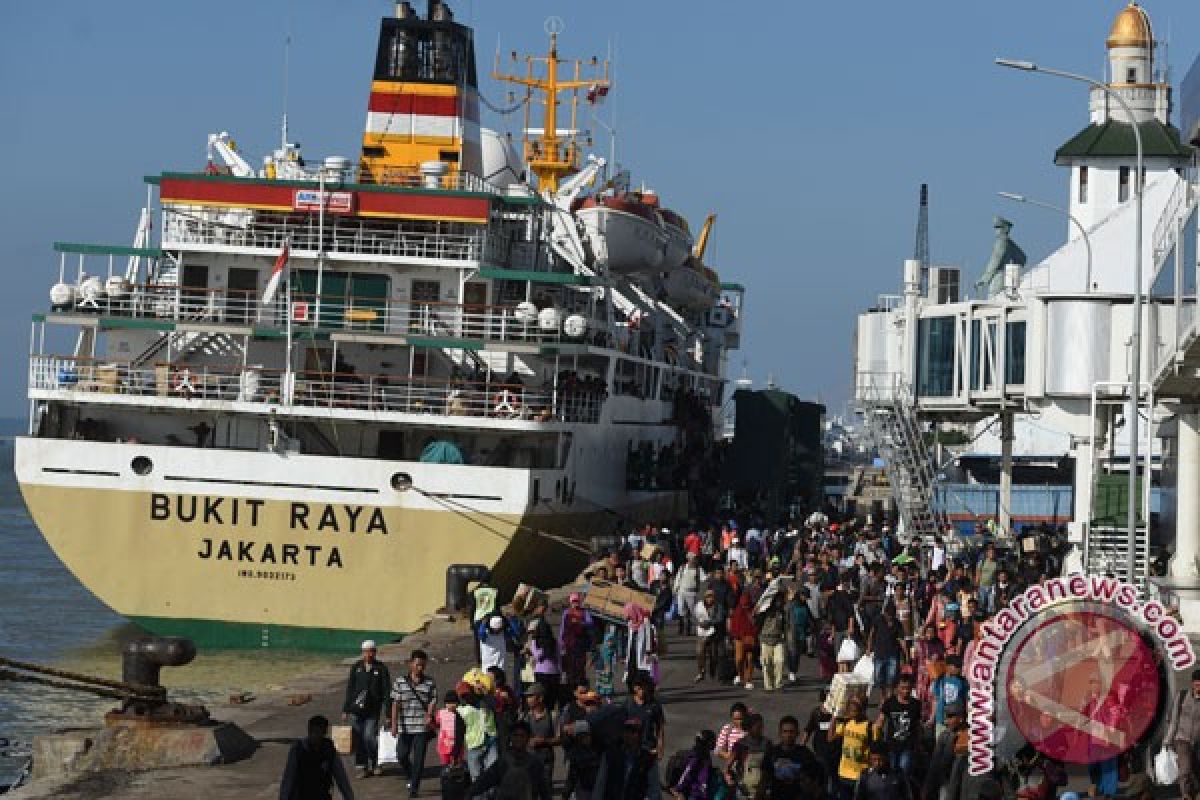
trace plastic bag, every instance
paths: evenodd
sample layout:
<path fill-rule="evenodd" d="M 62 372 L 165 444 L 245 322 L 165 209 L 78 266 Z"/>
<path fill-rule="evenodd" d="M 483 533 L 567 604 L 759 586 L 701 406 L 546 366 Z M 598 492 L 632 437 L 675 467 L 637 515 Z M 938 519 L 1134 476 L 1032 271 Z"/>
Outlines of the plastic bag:
<path fill-rule="evenodd" d="M 873 681 L 875 664 L 872 655 L 863 655 L 857 662 L 851 673 L 870 685 Z"/>
<path fill-rule="evenodd" d="M 398 762 L 397 755 L 397 737 L 390 732 L 381 729 L 378 733 L 377 764 L 385 764 L 393 764 Z"/>
<path fill-rule="evenodd" d="M 1178 780 L 1179 772 L 1176 754 L 1169 746 L 1164 746 L 1154 758 L 1153 763 L 1154 782 L 1161 786 L 1172 785 Z"/>
<path fill-rule="evenodd" d="M 856 642 L 852 638 L 848 637 L 842 641 L 838 651 L 836 660 L 840 663 L 845 662 L 854 663 L 858 661 L 860 654 L 859 648 Z"/>

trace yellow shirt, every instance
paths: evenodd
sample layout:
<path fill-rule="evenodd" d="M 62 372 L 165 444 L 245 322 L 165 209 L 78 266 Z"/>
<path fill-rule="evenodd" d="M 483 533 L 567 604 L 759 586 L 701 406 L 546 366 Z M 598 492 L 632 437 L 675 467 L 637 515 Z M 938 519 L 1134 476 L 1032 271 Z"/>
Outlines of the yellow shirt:
<path fill-rule="evenodd" d="M 834 733 L 841 736 L 841 758 L 838 770 L 839 777 L 847 780 L 856 781 L 868 765 L 869 732 L 870 726 L 869 721 L 864 720 L 860 722 L 848 721 L 837 724 Z"/>

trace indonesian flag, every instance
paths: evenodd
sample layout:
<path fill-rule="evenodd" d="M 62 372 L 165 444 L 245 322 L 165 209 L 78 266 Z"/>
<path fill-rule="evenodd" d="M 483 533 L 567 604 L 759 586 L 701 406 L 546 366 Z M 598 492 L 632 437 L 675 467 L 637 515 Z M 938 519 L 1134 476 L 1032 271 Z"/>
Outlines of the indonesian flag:
<path fill-rule="evenodd" d="M 606 97 L 609 92 L 609 85 L 603 85 L 593 84 L 588 90 L 586 94 L 586 98 L 588 102 L 594 105 L 600 102 Z"/>
<path fill-rule="evenodd" d="M 274 263 L 271 275 L 269 279 L 263 295 L 262 302 L 263 306 L 268 305 L 273 301 L 284 273 L 288 266 L 290 244 L 290 240 L 285 240 L 281 251 Z"/>

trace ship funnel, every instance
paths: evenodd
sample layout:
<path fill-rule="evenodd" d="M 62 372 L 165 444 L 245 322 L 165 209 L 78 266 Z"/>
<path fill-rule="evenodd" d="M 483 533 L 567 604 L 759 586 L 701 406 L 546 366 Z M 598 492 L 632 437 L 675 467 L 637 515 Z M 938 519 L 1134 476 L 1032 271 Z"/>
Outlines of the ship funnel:
<path fill-rule="evenodd" d="M 411 4 L 408 0 L 402 0 L 395 3 L 395 17 L 398 19 L 410 19 L 416 17 L 416 13 Z"/>
<path fill-rule="evenodd" d="M 431 21 L 444 22 L 449 22 L 453 20 L 453 14 L 448 5 L 440 0 L 430 0 L 429 5 L 429 18 Z"/>

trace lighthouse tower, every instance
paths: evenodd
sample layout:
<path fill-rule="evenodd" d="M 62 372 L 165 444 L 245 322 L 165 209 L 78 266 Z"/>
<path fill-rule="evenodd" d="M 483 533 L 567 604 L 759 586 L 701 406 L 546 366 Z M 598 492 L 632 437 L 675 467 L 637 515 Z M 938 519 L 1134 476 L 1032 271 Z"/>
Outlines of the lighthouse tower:
<path fill-rule="evenodd" d="M 1055 153 L 1055 164 L 1070 167 L 1070 212 L 1089 231 L 1134 197 L 1136 154 L 1136 144 L 1132 125 L 1137 124 L 1143 140 L 1145 182 L 1152 182 L 1155 174 L 1169 170 L 1181 170 L 1190 162 L 1190 150 L 1181 142 L 1179 132 L 1170 123 L 1172 104 L 1171 89 L 1156 62 L 1156 45 L 1149 15 L 1137 2 L 1130 2 L 1116 17 L 1106 41 L 1109 65 L 1108 87 L 1120 95 L 1130 109 L 1133 116 L 1099 87 L 1090 91 L 1090 124 L 1060 147 Z M 1080 235 L 1073 225 L 1068 224 L 1068 241 Z"/>

